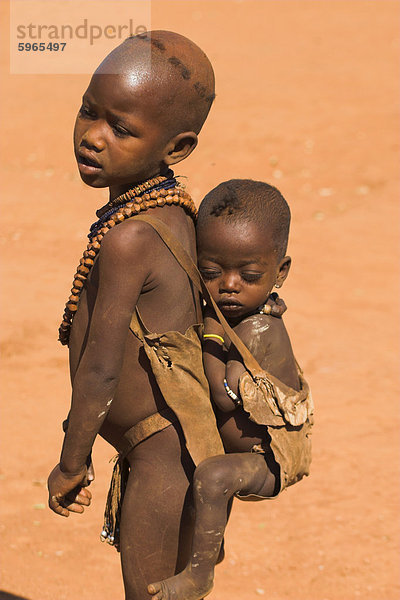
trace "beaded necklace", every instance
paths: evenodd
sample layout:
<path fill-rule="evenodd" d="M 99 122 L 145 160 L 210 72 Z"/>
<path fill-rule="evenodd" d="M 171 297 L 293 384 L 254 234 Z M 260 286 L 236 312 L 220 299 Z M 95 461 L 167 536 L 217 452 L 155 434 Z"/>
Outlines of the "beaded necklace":
<path fill-rule="evenodd" d="M 171 205 L 181 206 L 195 221 L 197 210 L 191 198 L 175 179 L 173 172 L 169 170 L 166 176 L 160 176 L 143 182 L 112 200 L 95 213 L 99 218 L 90 228 L 88 245 L 81 258 L 74 277 L 71 293 L 65 306 L 62 323 L 59 328 L 59 340 L 62 345 L 68 345 L 72 323 L 78 307 L 79 299 L 100 248 L 105 234 L 114 226 L 139 213 L 158 206 Z"/>

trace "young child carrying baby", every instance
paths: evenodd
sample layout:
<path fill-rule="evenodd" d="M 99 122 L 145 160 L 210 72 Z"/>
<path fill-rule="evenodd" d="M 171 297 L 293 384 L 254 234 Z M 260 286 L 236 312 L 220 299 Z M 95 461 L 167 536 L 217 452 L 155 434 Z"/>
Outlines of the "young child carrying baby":
<path fill-rule="evenodd" d="M 197 240 L 199 269 L 205 281 L 204 294 L 207 300 L 203 349 L 204 366 L 210 387 L 220 433 L 227 454 L 206 459 L 196 468 L 193 485 L 196 516 L 191 558 L 184 571 L 174 577 L 150 585 L 148 590 L 156 600 L 200 600 L 212 590 L 215 567 L 228 518 L 229 504 L 234 496 L 247 500 L 258 500 L 277 496 L 282 490 L 308 474 L 311 460 L 311 433 L 313 406 L 308 386 L 294 357 L 289 338 L 282 320 L 273 316 L 267 300 L 274 286 L 280 289 L 288 274 L 292 259 L 286 255 L 291 211 L 278 189 L 265 183 L 248 180 L 233 180 L 221 184 L 207 195 L 200 206 L 197 223 Z"/>
<path fill-rule="evenodd" d="M 59 332 L 61 342 L 69 347 L 72 400 L 60 461 L 48 478 L 50 509 L 66 518 L 71 512 L 82 513 L 92 500 L 87 486 L 93 475 L 90 471 L 90 455 L 95 438 L 100 435 L 116 449 L 125 474 L 125 491 L 118 521 L 109 510 L 101 537 L 120 548 L 126 600 L 148 599 L 147 585 L 153 580 L 166 578 L 181 570 L 188 561 L 192 531 L 190 483 L 195 465 L 205 458 L 223 452 L 209 398 L 209 391 L 202 364 L 200 300 L 183 268 L 157 234 L 157 225 L 166 229 L 171 240 L 178 238 L 185 251 L 196 261 L 194 218 L 197 211 L 191 198 L 175 178 L 169 167 L 184 160 L 196 146 L 198 136 L 214 99 L 214 76 L 212 66 L 203 51 L 187 38 L 169 31 L 155 31 L 127 39 L 107 56 L 97 68 L 82 99 L 74 130 L 75 157 L 82 180 L 92 188 L 109 188 L 109 202 L 97 211 L 98 218 L 89 231 L 89 242 L 75 274 Z M 80 218 L 78 201 L 76 221 Z"/>

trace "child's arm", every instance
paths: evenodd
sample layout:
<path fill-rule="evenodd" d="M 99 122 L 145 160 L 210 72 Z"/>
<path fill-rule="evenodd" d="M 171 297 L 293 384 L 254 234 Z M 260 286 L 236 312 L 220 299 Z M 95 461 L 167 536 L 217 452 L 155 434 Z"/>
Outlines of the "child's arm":
<path fill-rule="evenodd" d="M 82 358 L 74 378 L 71 409 L 58 471 L 52 473 L 49 480 L 50 501 L 57 497 L 61 502 L 50 504 L 51 508 L 60 514 L 66 514 L 59 510 L 62 499 L 81 481 L 84 486 L 87 471 L 86 461 L 91 451 L 92 445 L 109 410 L 118 383 L 131 317 L 143 286 L 150 273 L 148 265 L 152 263 L 144 259 L 132 261 L 134 257 L 143 256 L 143 247 L 150 243 L 150 232 L 143 223 L 131 223 L 110 231 L 104 239 L 98 258 L 99 280 L 96 301 L 91 319 L 88 338 Z"/>
<path fill-rule="evenodd" d="M 241 357 L 224 332 L 212 309 L 206 306 L 204 310 L 204 336 L 212 335 L 203 339 L 203 359 L 205 371 L 209 383 L 213 401 L 222 412 L 232 412 L 238 405 L 229 397 L 224 384 L 225 378 L 228 386 L 237 397 L 239 395 L 238 386 L 240 377 L 245 370 Z M 235 331 L 263 367 L 273 373 L 280 371 L 274 361 L 281 359 L 276 351 L 277 341 L 277 332 L 281 328 L 282 322 L 280 318 L 287 308 L 284 301 L 274 292 L 268 299 L 268 304 L 271 308 L 271 316 L 261 315 L 254 315 L 253 318 L 247 319 L 235 327 Z M 255 323 L 261 320 L 263 324 L 261 329 L 265 328 L 261 336 L 260 334 L 260 327 Z M 219 338 L 224 339 L 223 343 Z"/>
<path fill-rule="evenodd" d="M 263 369 L 295 389 L 299 389 L 298 373 L 289 338 L 282 319 L 269 315 L 256 315 L 245 320 L 235 327 L 235 331 Z M 234 393 L 238 394 L 238 386 L 240 378 L 245 369 L 240 355 L 232 345 L 227 357 L 226 376 L 228 384 Z"/>

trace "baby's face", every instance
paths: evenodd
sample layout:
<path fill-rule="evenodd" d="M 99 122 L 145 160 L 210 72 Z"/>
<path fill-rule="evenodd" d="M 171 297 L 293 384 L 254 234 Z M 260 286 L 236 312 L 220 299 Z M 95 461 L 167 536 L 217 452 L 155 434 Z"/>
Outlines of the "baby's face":
<path fill-rule="evenodd" d="M 81 177 L 86 184 L 96 188 L 109 187 L 117 195 L 132 185 L 159 174 L 166 153 L 167 137 L 165 124 L 160 116 L 161 109 L 151 82 L 136 80 L 132 77 L 116 74 L 95 74 L 83 97 L 82 105 L 77 116 L 74 133 L 74 149 Z"/>
<path fill-rule="evenodd" d="M 225 317 L 232 324 L 237 323 L 264 304 L 274 284 L 281 281 L 280 272 L 282 261 L 278 261 L 271 241 L 266 232 L 253 223 L 228 224 L 223 218 L 211 218 L 197 233 L 198 255 L 199 269 L 210 293 Z"/>

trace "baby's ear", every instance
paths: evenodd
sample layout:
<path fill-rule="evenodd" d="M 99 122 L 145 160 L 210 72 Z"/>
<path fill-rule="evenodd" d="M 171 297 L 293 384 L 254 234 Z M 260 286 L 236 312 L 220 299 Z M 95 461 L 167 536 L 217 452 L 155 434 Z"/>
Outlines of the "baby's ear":
<path fill-rule="evenodd" d="M 196 146 L 198 142 L 198 138 L 196 133 L 192 131 L 184 132 L 177 135 L 171 139 L 166 148 L 166 153 L 164 159 L 164 163 L 167 165 L 172 165 L 178 163 L 183 160 L 188 156 L 189 156 Z"/>
<path fill-rule="evenodd" d="M 279 263 L 277 271 L 275 286 L 276 287 L 278 288 L 282 286 L 288 275 L 290 269 L 291 263 L 291 257 L 287 256 L 285 256 Z"/>

